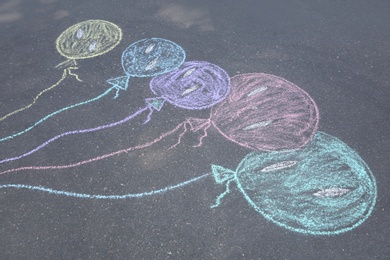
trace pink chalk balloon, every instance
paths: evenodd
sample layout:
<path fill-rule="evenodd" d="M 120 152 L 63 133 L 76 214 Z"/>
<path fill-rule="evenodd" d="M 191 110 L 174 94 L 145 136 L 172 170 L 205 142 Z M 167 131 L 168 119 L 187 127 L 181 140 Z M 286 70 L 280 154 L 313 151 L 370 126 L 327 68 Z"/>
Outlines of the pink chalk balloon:
<path fill-rule="evenodd" d="M 205 134 L 203 137 L 207 136 L 207 129 L 212 125 L 224 136 L 229 140 L 247 148 L 255 150 L 270 151 L 289 149 L 296 149 L 304 146 L 309 142 L 317 130 L 319 119 L 319 115 L 318 108 L 313 99 L 302 89 L 290 82 L 284 79 L 273 75 L 261 73 L 250 73 L 248 74 L 240 74 L 231 78 L 231 93 L 226 99 L 212 108 L 209 119 L 204 119 L 188 118 L 187 122 L 190 126 L 192 131 L 205 130 Z"/>

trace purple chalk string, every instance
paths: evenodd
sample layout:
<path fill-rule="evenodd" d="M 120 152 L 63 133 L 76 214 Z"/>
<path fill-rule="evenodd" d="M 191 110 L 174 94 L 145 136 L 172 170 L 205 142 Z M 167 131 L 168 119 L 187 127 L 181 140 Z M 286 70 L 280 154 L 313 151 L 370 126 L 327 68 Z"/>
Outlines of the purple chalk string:
<path fill-rule="evenodd" d="M 3 163 L 17 160 L 32 154 L 38 151 L 52 142 L 56 140 L 65 136 L 77 134 L 87 133 L 101 130 L 119 125 L 128 121 L 132 119 L 149 109 L 148 105 L 145 107 L 140 109 L 131 115 L 119 121 L 104 125 L 92 128 L 79 130 L 75 130 L 67 132 L 65 132 L 54 137 L 43 143 L 34 149 L 19 156 L 11 158 L 7 158 L 0 161 L 0 163 Z"/>

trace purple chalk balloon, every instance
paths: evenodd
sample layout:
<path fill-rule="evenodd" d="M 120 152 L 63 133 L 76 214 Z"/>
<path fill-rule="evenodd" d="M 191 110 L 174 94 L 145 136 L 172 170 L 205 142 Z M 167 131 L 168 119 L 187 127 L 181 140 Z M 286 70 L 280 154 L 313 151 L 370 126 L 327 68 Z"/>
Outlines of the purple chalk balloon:
<path fill-rule="evenodd" d="M 260 73 L 239 74 L 231 79 L 232 88 L 230 96 L 219 104 L 213 107 L 211 114 L 210 121 L 219 131 L 223 135 L 228 139 L 242 146 L 256 150 L 262 150 L 269 151 L 300 148 L 309 142 L 318 128 L 319 114 L 317 106 L 313 100 L 306 92 L 287 80 L 273 75 Z"/>
<path fill-rule="evenodd" d="M 220 102 L 228 96 L 230 92 L 230 78 L 226 71 L 216 65 L 202 61 L 192 61 L 183 63 L 181 67 L 171 72 L 154 77 L 150 83 L 150 87 L 153 93 L 163 98 L 173 105 L 187 109 L 196 110 L 208 108 Z"/>

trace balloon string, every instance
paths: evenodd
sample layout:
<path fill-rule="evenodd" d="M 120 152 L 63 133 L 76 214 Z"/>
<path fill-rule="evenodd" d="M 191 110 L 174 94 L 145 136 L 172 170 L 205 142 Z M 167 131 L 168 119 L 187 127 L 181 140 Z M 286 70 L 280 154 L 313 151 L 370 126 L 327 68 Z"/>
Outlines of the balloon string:
<path fill-rule="evenodd" d="M 202 142 L 203 139 L 207 137 L 208 134 L 207 133 L 208 128 L 212 125 L 210 124 L 208 124 L 203 130 L 204 132 L 202 136 L 200 136 L 199 141 L 200 142 L 196 145 L 192 147 L 198 147 L 202 146 L 203 143 Z"/>
<path fill-rule="evenodd" d="M 64 61 L 55 66 L 55 68 L 61 68 L 72 65 L 76 66 L 77 64 L 76 60 L 72 59 L 68 59 Z"/>
<path fill-rule="evenodd" d="M 38 151 L 52 142 L 65 136 L 77 134 L 87 133 L 101 130 L 119 125 L 128 121 L 134 118 L 140 114 L 148 109 L 148 107 L 143 107 L 145 108 L 140 109 L 131 115 L 119 121 L 104 125 L 92 128 L 76 130 L 65 132 L 54 137 L 43 143 L 34 149 L 19 156 L 0 160 L 0 164 L 3 163 L 17 160 L 32 154 Z"/>
<path fill-rule="evenodd" d="M 0 122 L 11 116 L 16 114 L 29 108 L 36 103 L 36 102 L 41 95 L 48 91 L 53 89 L 59 85 L 66 77 L 69 72 L 70 75 L 74 75 L 72 74 L 71 74 L 70 70 L 66 69 L 64 69 L 62 76 L 57 82 L 48 88 L 44 89 L 44 90 L 37 94 L 33 100 L 33 102 L 26 106 L 22 108 L 16 110 L 0 118 Z M 77 76 L 76 79 L 78 79 L 79 80 Z"/>
<path fill-rule="evenodd" d="M 103 199 L 112 200 L 117 199 L 140 198 L 164 193 L 168 191 L 183 187 L 189 184 L 200 180 L 212 174 L 210 173 L 205 174 L 200 176 L 183 182 L 175 185 L 165 187 L 161 189 L 140 193 L 132 193 L 120 195 L 99 195 L 82 193 L 78 193 L 53 189 L 40 186 L 36 186 L 21 184 L 10 184 L 0 185 L 0 189 L 3 188 L 14 188 L 21 189 L 36 190 L 49 193 L 50 194 L 60 195 L 65 196 L 78 198 L 97 199 Z"/>
<path fill-rule="evenodd" d="M 70 67 L 66 70 L 68 70 L 69 75 L 71 75 L 75 77 L 77 81 L 78 80 L 79 82 L 83 82 L 82 81 L 77 74 L 72 72 L 72 69 L 78 69 L 78 67 Z"/>
<path fill-rule="evenodd" d="M 179 136 L 178 139 L 177 143 L 171 146 L 168 150 L 170 150 L 174 148 L 178 145 L 180 144 L 181 140 L 181 139 L 187 131 L 187 123 L 185 122 L 179 125 L 183 125 L 184 130 L 183 131 Z"/>
<path fill-rule="evenodd" d="M 173 134 L 174 133 L 178 130 L 179 130 L 182 125 L 183 124 L 179 124 L 173 129 L 161 135 L 157 138 L 150 142 L 136 146 L 120 150 L 107 154 L 102 155 L 97 157 L 82 161 L 66 165 L 41 166 L 31 166 L 16 168 L 0 172 L 0 175 L 8 173 L 21 171 L 26 170 L 45 170 L 54 169 L 58 170 L 61 169 L 65 169 L 79 166 L 97 161 L 111 157 L 117 155 L 144 148 L 148 147 Z"/>
<path fill-rule="evenodd" d="M 96 101 L 102 98 L 108 94 L 114 88 L 110 88 L 100 95 L 94 98 L 75 104 L 65 107 L 54 112 L 46 116 L 40 120 L 35 123 L 31 126 L 17 133 L 1 138 L 0 141 L 1 142 L 14 138 L 23 134 L 31 130 L 35 127 L 51 117 L 60 113 L 67 110 L 83 105 Z"/>
<path fill-rule="evenodd" d="M 210 206 L 210 208 L 214 208 L 219 206 L 222 198 L 228 194 L 229 192 L 230 194 L 230 183 L 234 180 L 232 179 L 231 179 L 227 181 L 226 186 L 226 190 L 221 194 L 217 197 L 216 202 L 214 205 Z"/>
<path fill-rule="evenodd" d="M 119 97 L 119 93 L 121 89 L 117 87 L 113 87 L 116 89 L 115 96 L 114 95 L 113 99 L 117 99 L 115 98 Z"/>

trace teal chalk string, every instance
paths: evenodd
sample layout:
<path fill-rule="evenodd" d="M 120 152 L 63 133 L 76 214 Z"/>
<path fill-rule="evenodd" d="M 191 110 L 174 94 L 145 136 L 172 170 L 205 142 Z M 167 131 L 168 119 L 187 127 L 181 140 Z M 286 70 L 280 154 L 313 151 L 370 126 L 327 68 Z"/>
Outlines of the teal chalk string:
<path fill-rule="evenodd" d="M 217 197 L 216 202 L 214 205 L 210 206 L 210 208 L 214 208 L 219 206 L 222 198 L 226 196 L 229 192 L 230 194 L 230 183 L 235 179 L 231 179 L 226 182 L 226 190 L 221 194 Z"/>
<path fill-rule="evenodd" d="M 8 184 L 0 185 L 0 189 L 9 188 L 25 189 L 45 192 L 50 194 L 59 195 L 70 197 L 92 199 L 98 199 L 113 200 L 117 199 L 140 198 L 164 193 L 171 190 L 185 186 L 189 184 L 200 180 L 212 174 L 208 173 L 192 179 L 191 179 L 175 185 L 165 187 L 161 189 L 140 193 L 132 193 L 121 195 L 99 195 L 80 193 L 71 192 L 53 189 L 40 186 L 36 186 L 21 184 Z"/>
<path fill-rule="evenodd" d="M 96 97 L 82 102 L 71 105 L 58 110 L 46 116 L 29 127 L 17 133 L 1 138 L 0 141 L 1 142 L 14 138 L 23 134 L 31 130 L 35 127 L 51 117 L 60 113 L 67 110 L 83 105 L 96 101 L 102 98 L 111 92 L 116 87 L 112 87 L 107 90 L 103 93 Z"/>

